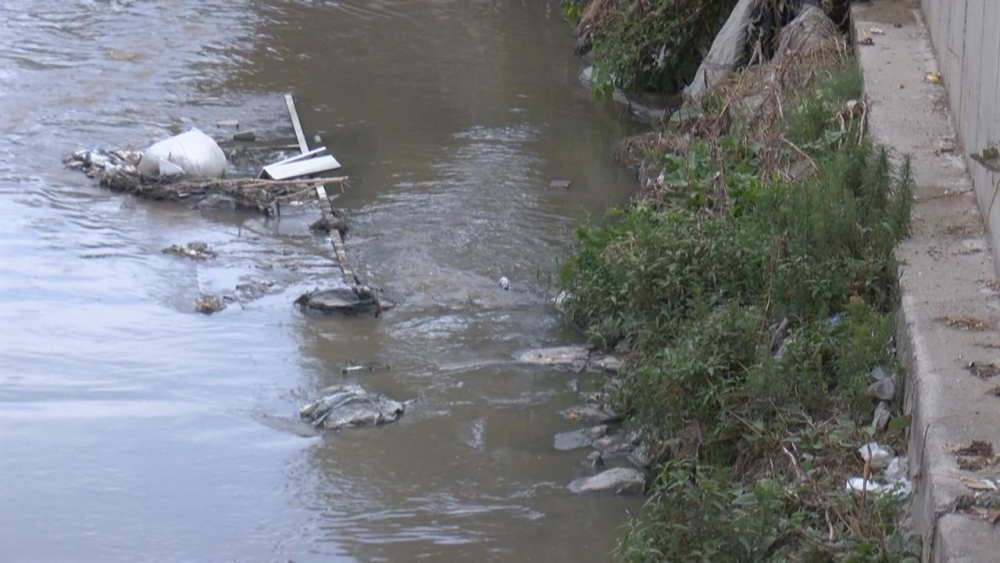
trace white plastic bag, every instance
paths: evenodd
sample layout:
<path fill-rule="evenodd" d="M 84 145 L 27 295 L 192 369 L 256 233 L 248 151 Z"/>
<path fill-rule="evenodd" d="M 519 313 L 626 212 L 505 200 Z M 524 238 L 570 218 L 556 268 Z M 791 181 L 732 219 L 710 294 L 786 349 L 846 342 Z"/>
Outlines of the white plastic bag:
<path fill-rule="evenodd" d="M 145 150 L 138 166 L 139 171 L 145 176 L 167 176 L 181 174 L 197 178 L 219 178 L 224 175 L 227 164 L 225 154 L 213 139 L 196 128 L 181 134 L 156 143 Z"/>

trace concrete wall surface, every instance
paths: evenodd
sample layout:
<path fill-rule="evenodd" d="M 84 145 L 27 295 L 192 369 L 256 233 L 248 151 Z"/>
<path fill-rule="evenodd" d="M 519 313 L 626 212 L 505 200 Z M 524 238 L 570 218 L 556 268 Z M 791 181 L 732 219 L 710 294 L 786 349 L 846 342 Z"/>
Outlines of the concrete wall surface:
<path fill-rule="evenodd" d="M 990 241 L 994 251 L 994 262 L 999 264 L 1000 201 L 994 202 L 1000 174 L 991 171 L 969 158 L 969 154 L 980 152 L 992 143 L 1000 144 L 1000 29 L 1000 0 L 921 0 L 922 8 L 931 36 L 958 136 L 959 148 L 966 161 L 974 186 L 978 204 L 991 235 Z"/>

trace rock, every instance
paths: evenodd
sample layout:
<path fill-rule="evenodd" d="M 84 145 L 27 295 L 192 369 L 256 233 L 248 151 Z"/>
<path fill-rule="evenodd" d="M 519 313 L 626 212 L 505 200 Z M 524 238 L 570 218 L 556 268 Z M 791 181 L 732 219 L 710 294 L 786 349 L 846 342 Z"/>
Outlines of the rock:
<path fill-rule="evenodd" d="M 205 212 L 233 212 L 237 209 L 236 201 L 231 197 L 219 194 L 213 194 L 201 200 L 194 205 L 195 209 Z"/>
<path fill-rule="evenodd" d="M 590 354 L 589 350 L 583 346 L 565 346 L 549 348 L 526 350 L 516 354 L 515 358 L 519 363 L 532 365 L 570 368 L 576 371 L 581 371 L 586 368 Z"/>
<path fill-rule="evenodd" d="M 577 420 L 585 422 L 604 423 L 617 421 L 620 417 L 615 413 L 610 413 L 596 405 L 585 404 L 572 407 L 560 411 L 558 415 L 570 420 Z"/>
<path fill-rule="evenodd" d="M 595 439 L 601 438 L 606 435 L 608 429 L 606 425 L 600 425 L 589 428 L 559 433 L 554 436 L 554 449 L 561 451 L 567 451 L 589 447 Z"/>
<path fill-rule="evenodd" d="M 652 466 L 654 460 L 654 456 L 649 446 L 645 444 L 642 444 L 630 451 L 627 455 L 628 461 L 641 470 L 645 470 Z"/>
<path fill-rule="evenodd" d="M 327 218 L 329 217 L 323 217 L 311 224 L 309 228 L 314 231 L 326 233 L 335 229 L 343 235 L 343 234 L 348 232 L 349 228 L 346 222 L 340 215 Z"/>
<path fill-rule="evenodd" d="M 606 470 L 594 476 L 574 480 L 568 486 L 569 490 L 577 494 L 612 491 L 616 494 L 641 494 L 645 491 L 646 476 L 636 469 L 619 467 Z"/>
<path fill-rule="evenodd" d="M 614 356 L 604 356 L 591 363 L 592 366 L 599 370 L 611 373 L 616 374 L 620 371 L 622 364 L 621 360 Z"/>
<path fill-rule="evenodd" d="M 276 282 L 272 280 L 250 280 L 236 285 L 236 290 L 238 293 L 239 301 L 244 302 L 254 301 L 261 298 L 266 295 L 281 292 L 281 286 Z"/>
<path fill-rule="evenodd" d="M 394 422 L 405 410 L 405 404 L 380 394 L 368 392 L 358 385 L 333 386 L 323 391 L 324 397 L 303 407 L 300 411 L 300 417 L 308 420 L 313 426 L 328 429 L 369 425 L 376 425 Z"/>
<path fill-rule="evenodd" d="M 582 463 L 586 467 L 596 472 L 602 471 L 605 467 L 604 459 L 600 452 L 591 451 Z"/>
<path fill-rule="evenodd" d="M 638 437 L 633 432 L 624 432 L 615 435 L 602 437 L 593 441 L 592 446 L 600 451 L 606 456 L 612 456 L 624 452 L 631 451 Z"/>
<path fill-rule="evenodd" d="M 296 300 L 295 304 L 312 311 L 323 313 L 335 313 L 351 315 L 364 314 L 377 314 L 381 309 L 379 302 L 370 291 L 362 287 L 344 287 L 327 290 L 318 290 L 304 294 Z"/>
<path fill-rule="evenodd" d="M 209 315 L 220 311 L 226 308 L 226 303 L 218 296 L 206 294 L 202 294 L 197 300 L 195 304 L 195 310 L 197 312 Z"/>
<path fill-rule="evenodd" d="M 178 245 L 171 245 L 170 247 L 163 249 L 162 253 L 169 254 L 173 254 L 197 260 L 204 260 L 218 256 L 209 246 L 206 242 L 191 242 L 185 247 Z"/>
<path fill-rule="evenodd" d="M 836 25 L 822 9 L 809 4 L 804 4 L 798 15 L 787 25 L 781 30 L 778 50 L 775 58 L 783 58 L 791 55 L 804 54 L 829 41 L 840 37 L 840 32 Z"/>

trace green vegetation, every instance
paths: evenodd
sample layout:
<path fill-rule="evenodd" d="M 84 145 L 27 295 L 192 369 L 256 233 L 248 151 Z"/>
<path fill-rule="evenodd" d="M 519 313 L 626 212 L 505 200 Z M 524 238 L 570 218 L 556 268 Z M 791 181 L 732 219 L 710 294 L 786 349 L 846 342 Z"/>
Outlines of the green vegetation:
<path fill-rule="evenodd" d="M 725 21 L 737 0 L 653 0 L 640 2 L 620 0 L 563 0 L 563 10 L 569 20 L 578 24 L 578 30 L 593 50 L 595 77 L 599 92 L 615 87 L 631 92 L 651 91 L 660 92 L 675 92 L 693 78 L 704 52 L 708 50 L 715 35 Z"/>
<path fill-rule="evenodd" d="M 895 305 L 894 246 L 908 231 L 912 197 L 909 163 L 894 171 L 886 150 L 872 145 L 862 134 L 864 111 L 860 98 L 862 80 L 853 60 L 813 61 L 806 71 L 773 74 L 804 76 L 800 84 L 785 88 L 774 112 L 765 105 L 742 113 L 725 110 L 676 124 L 666 143 L 637 144 L 644 169 L 660 176 L 629 208 L 615 211 L 618 221 L 607 227 L 579 228 L 580 248 L 563 267 L 561 282 L 570 292 L 569 313 L 574 321 L 607 344 L 629 351 L 618 398 L 654 452 L 665 452 L 643 516 L 629 523 L 616 554 L 620 560 L 703 561 L 707 562 L 822 561 L 879 562 L 916 561 L 914 549 L 895 528 L 896 502 L 886 498 L 859 498 L 843 491 L 845 479 L 863 471 L 856 447 L 872 438 L 869 423 L 875 403 L 865 395 L 873 365 L 894 366 L 891 314 Z M 731 108 L 740 105 L 733 97 L 705 101 L 706 108 Z M 901 442 L 903 428 L 892 428 L 879 442 Z"/>

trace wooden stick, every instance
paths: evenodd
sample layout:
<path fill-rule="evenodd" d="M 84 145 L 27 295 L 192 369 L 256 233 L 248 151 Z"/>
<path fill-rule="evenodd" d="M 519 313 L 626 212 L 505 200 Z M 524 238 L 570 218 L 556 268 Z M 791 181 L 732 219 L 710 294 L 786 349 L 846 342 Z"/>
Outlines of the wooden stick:
<path fill-rule="evenodd" d="M 305 138 L 293 99 L 291 94 L 285 94 L 285 101 L 292 123 L 300 150 L 303 154 L 309 152 L 309 148 Z"/>

